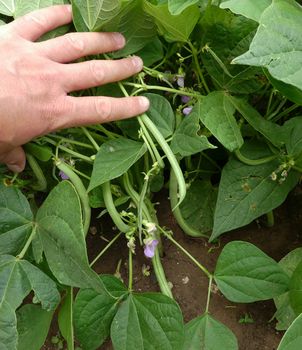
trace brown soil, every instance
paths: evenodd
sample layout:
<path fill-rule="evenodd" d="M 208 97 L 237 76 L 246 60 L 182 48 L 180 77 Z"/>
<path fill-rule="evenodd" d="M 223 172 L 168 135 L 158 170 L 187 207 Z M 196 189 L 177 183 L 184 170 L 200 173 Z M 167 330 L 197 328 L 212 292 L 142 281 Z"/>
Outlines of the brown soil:
<path fill-rule="evenodd" d="M 243 240 L 253 243 L 274 259 L 279 260 L 291 250 L 301 245 L 302 239 L 301 225 L 302 221 L 302 191 L 298 188 L 290 196 L 285 204 L 275 212 L 275 225 L 271 228 L 265 227 L 261 221 L 255 222 L 246 227 L 224 235 L 220 241 L 220 247 L 212 245 L 201 239 L 192 239 L 184 235 L 171 214 L 167 197 L 163 195 L 158 199 L 160 203 L 157 208 L 160 224 L 171 229 L 177 241 L 210 270 L 214 271 L 217 259 L 224 245 L 232 240 Z M 272 301 L 249 304 L 236 304 L 228 301 L 218 292 L 214 292 L 211 297 L 210 310 L 211 315 L 229 327 L 237 337 L 240 350 L 276 350 L 283 334 L 276 331 L 274 321 L 270 322 L 275 312 L 274 305 Z M 208 280 L 197 267 L 172 244 L 168 241 L 164 240 L 165 255 L 162 261 L 167 278 L 173 285 L 173 293 L 183 312 L 186 322 L 199 315 L 203 312 L 206 303 Z M 122 259 L 121 270 L 122 277 L 127 283 L 127 251 L 124 240 L 120 240 L 103 257 L 95 266 L 97 273 L 115 273 L 119 260 Z M 143 264 L 152 266 L 142 253 L 138 253 L 134 263 L 134 290 L 139 291 L 158 291 L 156 280 L 152 273 L 150 277 L 145 277 L 142 273 Z M 91 259 L 107 244 L 100 236 L 105 236 L 108 240 L 112 235 L 112 225 L 107 223 L 97 223 L 95 227 L 97 233 L 88 237 L 88 251 Z M 240 321 L 247 314 L 253 321 L 253 323 L 241 323 Z M 108 342 L 98 350 L 112 350 L 112 345 Z M 58 349 L 48 344 L 43 350 Z"/>

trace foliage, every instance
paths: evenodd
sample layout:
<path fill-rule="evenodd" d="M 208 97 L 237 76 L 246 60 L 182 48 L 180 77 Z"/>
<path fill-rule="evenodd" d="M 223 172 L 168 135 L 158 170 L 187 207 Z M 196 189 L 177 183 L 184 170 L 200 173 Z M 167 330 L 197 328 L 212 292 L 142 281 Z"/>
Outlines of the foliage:
<path fill-rule="evenodd" d="M 174 240 L 172 233 L 158 224 L 153 194 L 168 186 L 172 212 L 186 235 L 214 240 L 265 215 L 271 224 L 272 211 L 283 203 L 289 193 L 300 181 L 302 169 L 302 34 L 301 30 L 302 8 L 298 1 L 290 0 L 181 0 L 72 0 L 74 29 L 78 31 L 120 31 L 128 42 L 122 50 L 107 55 L 96 55 L 96 59 L 119 58 L 134 54 L 144 58 L 145 66 L 141 73 L 125 81 L 74 93 L 84 95 L 109 95 L 113 97 L 143 95 L 149 98 L 151 105 L 147 113 L 134 119 L 99 125 L 64 130 L 34 140 L 25 146 L 29 164 L 23 175 L 15 176 L 0 166 L 0 349 L 41 349 L 56 310 L 59 328 L 69 350 L 73 350 L 77 340 L 84 350 L 98 349 L 110 336 L 115 350 L 184 349 L 238 349 L 236 336 L 209 313 L 213 283 L 228 300 L 239 303 L 249 303 L 261 300 L 274 299 L 276 306 L 277 329 L 287 331 L 278 349 L 301 349 L 302 269 L 301 249 L 293 251 L 278 263 L 252 244 L 242 241 L 229 242 L 222 250 L 213 274 Z M 189 257 L 209 279 L 207 304 L 201 314 L 185 325 L 180 308 L 174 300 L 160 260 L 163 238 L 168 239 Z M 89 262 L 85 238 L 89 227 L 91 207 L 102 208 L 99 218 L 108 213 L 119 232 L 93 262 Z M 125 237 L 129 254 L 127 287 L 113 275 L 97 275 L 92 266 L 121 235 Z M 138 293 L 133 290 L 132 259 L 138 249 L 146 249 L 162 293 Z M 55 4 L 69 3 L 63 0 L 26 1 L 22 0 L 0 0 L 1 25 L 30 11 Z M 45 40 L 63 34 L 73 28 L 64 26 L 41 38 Z M 31 290 L 34 294 L 32 305 L 27 300 Z"/>

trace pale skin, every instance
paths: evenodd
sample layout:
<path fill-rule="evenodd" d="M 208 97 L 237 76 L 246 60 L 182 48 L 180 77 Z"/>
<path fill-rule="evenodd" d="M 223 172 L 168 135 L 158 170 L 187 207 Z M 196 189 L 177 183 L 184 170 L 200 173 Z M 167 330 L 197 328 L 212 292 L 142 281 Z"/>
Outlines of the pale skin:
<path fill-rule="evenodd" d="M 15 172 L 20 172 L 25 168 L 26 158 L 22 146 L 34 138 L 64 128 L 101 123 L 127 118 L 138 115 L 146 111 L 149 106 L 148 100 L 143 97 L 112 98 L 108 97 L 71 97 L 68 93 L 117 81 L 127 78 L 141 71 L 143 64 L 140 58 L 136 57 L 117 60 L 92 60 L 79 63 L 71 63 L 80 58 L 89 55 L 94 55 L 118 50 L 125 45 L 125 40 L 120 33 L 70 33 L 60 37 L 37 43 L 38 38 L 51 30 L 72 21 L 72 13 L 69 5 L 51 7 L 33 12 L 6 25 L 0 26 L 0 162 L 6 164 L 9 169 Z"/>

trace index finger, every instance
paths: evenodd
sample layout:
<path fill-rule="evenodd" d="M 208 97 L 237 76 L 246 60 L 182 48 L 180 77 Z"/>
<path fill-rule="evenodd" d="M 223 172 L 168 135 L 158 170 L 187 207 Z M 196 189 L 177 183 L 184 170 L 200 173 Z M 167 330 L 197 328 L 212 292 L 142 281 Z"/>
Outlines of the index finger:
<path fill-rule="evenodd" d="M 31 12 L 13 21 L 9 25 L 13 31 L 22 37 L 26 39 L 31 41 L 35 41 L 44 34 L 60 26 L 70 23 L 72 19 L 72 10 L 71 5 L 56 5 Z"/>

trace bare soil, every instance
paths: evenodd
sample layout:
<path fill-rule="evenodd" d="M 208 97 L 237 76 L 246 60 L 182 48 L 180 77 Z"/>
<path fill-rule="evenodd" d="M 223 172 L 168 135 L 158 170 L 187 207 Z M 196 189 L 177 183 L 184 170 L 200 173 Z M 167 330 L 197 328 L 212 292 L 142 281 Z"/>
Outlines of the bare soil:
<path fill-rule="evenodd" d="M 193 239 L 185 236 L 177 224 L 170 210 L 167 194 L 163 193 L 158 199 L 160 203 L 157 207 L 159 221 L 161 225 L 170 228 L 174 233 L 176 240 L 211 271 L 214 271 L 217 259 L 225 244 L 234 240 L 242 240 L 251 242 L 278 261 L 289 252 L 297 247 L 301 246 L 302 240 L 302 190 L 298 187 L 289 197 L 284 205 L 275 211 L 275 225 L 271 228 L 267 228 L 261 220 L 222 236 L 220 242 L 220 246 L 210 244 L 202 239 Z M 210 311 L 211 315 L 229 327 L 237 337 L 240 350 L 273 350 L 277 348 L 283 333 L 275 331 L 275 321 L 271 321 L 275 311 L 273 301 L 260 302 L 249 304 L 236 304 L 228 301 L 217 290 L 211 296 Z M 182 310 L 186 322 L 203 313 L 206 302 L 208 284 L 208 280 L 192 262 L 169 241 L 164 240 L 165 255 L 162 261 L 167 278 L 173 285 L 173 293 Z M 127 284 L 127 249 L 125 249 L 125 242 L 121 238 L 103 257 L 95 266 L 97 273 L 115 273 L 120 259 L 122 260 L 120 272 L 123 279 Z M 134 262 L 134 290 L 139 291 L 159 291 L 150 261 L 144 257 L 142 253 L 138 252 Z M 112 225 L 109 221 L 94 224 L 88 239 L 88 250 L 90 259 L 94 258 L 107 243 L 100 237 L 112 238 Z M 142 274 L 143 264 L 151 266 L 151 274 L 148 278 Z M 112 350 L 112 345 L 108 342 L 98 350 Z M 44 350 L 53 350 L 58 348 L 49 343 L 44 346 Z M 241 322 L 247 314 L 251 323 Z M 57 333 L 55 324 L 52 330 L 52 335 Z"/>

